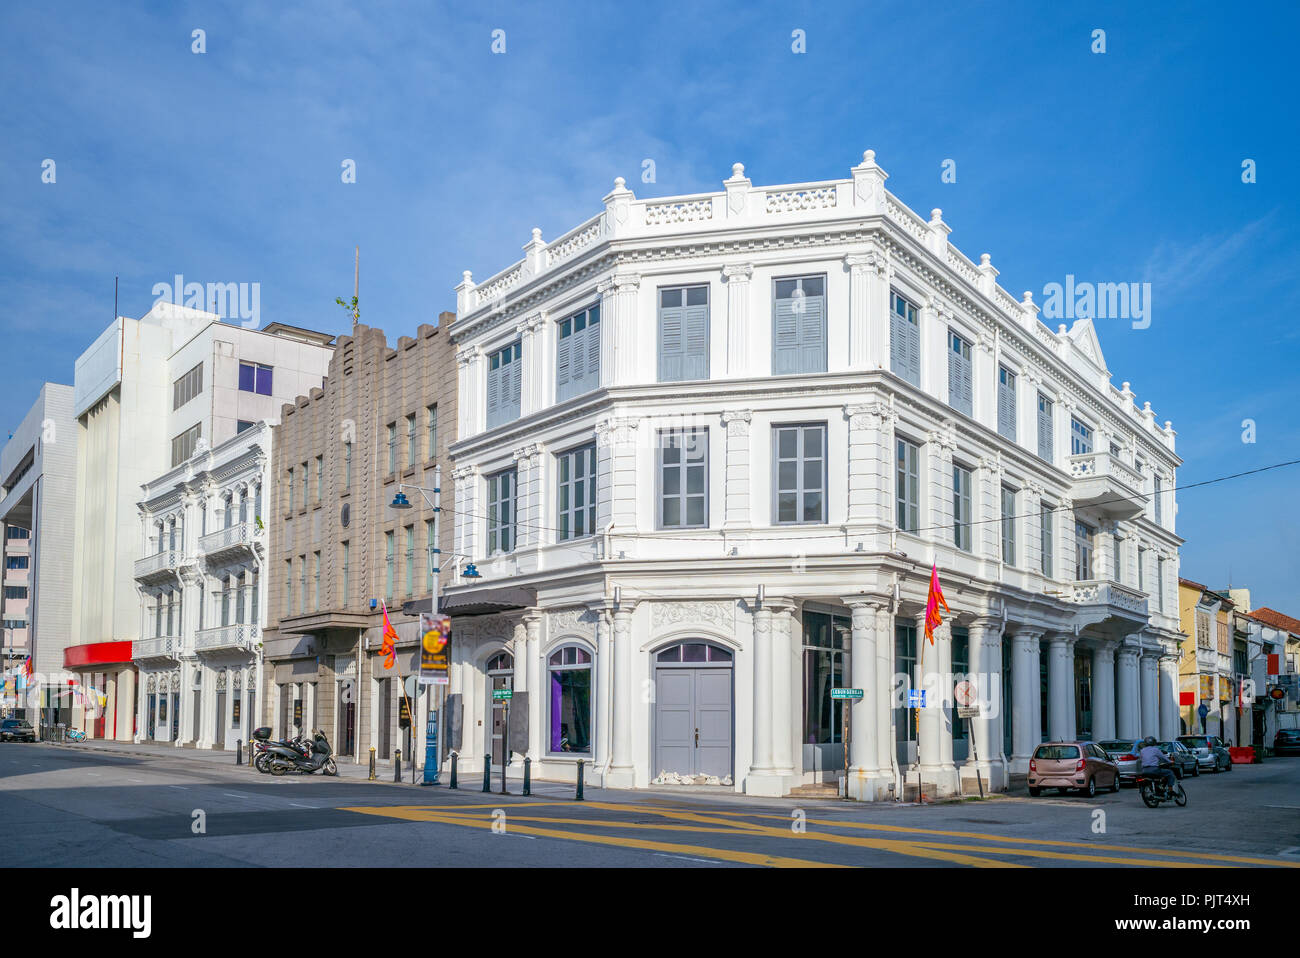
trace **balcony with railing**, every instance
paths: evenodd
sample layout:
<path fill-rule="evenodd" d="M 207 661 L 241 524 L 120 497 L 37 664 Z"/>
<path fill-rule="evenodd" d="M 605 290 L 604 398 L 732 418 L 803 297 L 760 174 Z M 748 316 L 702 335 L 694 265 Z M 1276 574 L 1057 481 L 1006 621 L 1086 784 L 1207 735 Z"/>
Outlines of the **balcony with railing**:
<path fill-rule="evenodd" d="M 182 641 L 178 636 L 162 636 L 133 640 L 132 645 L 132 658 L 136 661 L 161 660 L 179 660 Z"/>
<path fill-rule="evenodd" d="M 248 652 L 252 650 L 255 643 L 260 637 L 260 626 L 244 623 L 238 623 L 200 630 L 195 635 L 195 649 L 196 653 Z"/>
<path fill-rule="evenodd" d="M 1146 507 L 1142 477 L 1134 468 L 1108 452 L 1096 451 L 1089 453 L 1073 455 L 1068 458 L 1068 467 L 1073 483 L 1072 497 L 1075 506 L 1090 506 L 1109 518 L 1117 520 L 1130 520 L 1142 514 Z"/>
<path fill-rule="evenodd" d="M 134 564 L 134 578 L 140 582 L 147 583 L 162 581 L 172 578 L 178 567 L 181 553 L 176 549 L 167 548 L 152 555 L 136 560 Z"/>
<path fill-rule="evenodd" d="M 250 521 L 234 522 L 229 526 L 204 535 L 199 540 L 199 551 L 209 557 L 240 551 L 251 552 L 259 535 L 254 522 Z"/>
<path fill-rule="evenodd" d="M 1097 624 L 1109 619 L 1115 619 L 1117 625 L 1138 627 L 1148 624 L 1148 599 L 1145 594 L 1116 582 L 1108 580 L 1085 580 L 1073 582 L 1064 596 L 1065 600 L 1079 607 L 1079 625 Z"/>

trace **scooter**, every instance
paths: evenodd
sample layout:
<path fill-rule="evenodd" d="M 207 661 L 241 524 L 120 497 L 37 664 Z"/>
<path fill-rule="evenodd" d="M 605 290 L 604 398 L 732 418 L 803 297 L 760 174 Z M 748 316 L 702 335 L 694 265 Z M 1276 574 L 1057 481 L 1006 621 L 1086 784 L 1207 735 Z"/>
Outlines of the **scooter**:
<path fill-rule="evenodd" d="M 1162 802 L 1173 801 L 1179 808 L 1187 805 L 1187 795 L 1180 782 L 1175 781 L 1172 787 L 1162 778 L 1157 778 L 1145 775 L 1139 771 L 1136 780 L 1136 784 L 1143 801 L 1149 808 L 1157 808 Z"/>
<path fill-rule="evenodd" d="M 271 775 L 278 776 L 291 772 L 310 774 L 320 770 L 327 776 L 337 775 L 337 767 L 332 755 L 332 749 L 323 733 L 317 729 L 314 735 L 309 756 L 305 756 L 287 745 L 276 745 L 269 748 L 268 769 Z"/>
<path fill-rule="evenodd" d="M 271 749 L 277 747 L 287 747 L 299 753 L 304 757 L 310 757 L 311 751 L 311 744 L 299 735 L 287 740 L 269 741 L 271 731 L 269 727 L 259 727 L 252 732 L 252 736 L 255 753 L 251 762 L 257 771 L 264 773 L 269 773 L 269 761 L 271 754 Z"/>

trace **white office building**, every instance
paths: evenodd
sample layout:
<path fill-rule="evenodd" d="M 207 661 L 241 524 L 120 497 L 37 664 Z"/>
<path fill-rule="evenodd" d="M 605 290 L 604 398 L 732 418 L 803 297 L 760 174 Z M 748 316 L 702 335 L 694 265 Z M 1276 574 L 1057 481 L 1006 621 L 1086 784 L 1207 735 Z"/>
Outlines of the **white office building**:
<path fill-rule="evenodd" d="M 74 632 L 79 646 L 105 646 L 104 654 L 87 654 L 86 685 L 98 680 L 97 672 L 135 683 L 130 696 L 118 693 L 113 725 L 135 739 L 214 745 L 228 739 L 235 675 L 243 686 L 258 646 L 255 633 L 207 635 L 205 630 L 223 626 L 219 608 L 226 588 L 242 588 L 247 618 L 254 562 L 248 542 L 220 547 L 216 539 L 252 535 L 252 518 L 228 533 L 226 496 L 234 494 L 232 517 L 256 510 L 254 491 L 263 484 L 269 431 L 283 404 L 320 386 L 331 351 L 329 335 L 273 323 L 261 330 L 223 323 L 213 314 L 160 302 L 141 320 L 119 317 L 76 362 L 75 394 L 78 423 L 77 541 L 73 580 Z M 76 720 L 92 736 L 98 731 L 85 715 Z M 195 718 L 196 704 L 208 714 Z"/>
<path fill-rule="evenodd" d="M 730 785 L 749 794 L 776 795 L 846 779 L 850 795 L 872 801 L 900 795 L 920 779 L 931 796 L 1005 785 L 1044 740 L 1174 735 L 1177 729 L 1177 570 L 1174 431 L 1124 385 L 1113 386 L 1092 321 L 1048 329 L 1031 299 L 1003 291 L 987 254 L 973 262 L 953 245 L 939 209 L 923 219 L 885 189 L 886 174 L 869 151 L 845 180 L 756 188 L 737 164 L 719 192 L 638 200 L 619 178 L 596 216 L 548 244 L 536 229 L 520 261 L 478 284 L 467 271 L 458 289 L 459 429 L 442 503 L 454 508 L 457 561 L 443 604 L 452 617 L 454 658 L 448 727 L 464 771 L 530 756 L 535 776 L 572 780 L 580 759 L 595 783 L 640 788 L 657 782 Z M 952 608 L 932 647 L 921 638 L 932 563 Z M 981 700 L 978 718 L 958 718 L 953 684 L 969 675 Z M 863 690 L 850 707 L 831 695 L 837 687 Z M 926 692 L 925 708 L 908 708 L 909 691 Z"/>

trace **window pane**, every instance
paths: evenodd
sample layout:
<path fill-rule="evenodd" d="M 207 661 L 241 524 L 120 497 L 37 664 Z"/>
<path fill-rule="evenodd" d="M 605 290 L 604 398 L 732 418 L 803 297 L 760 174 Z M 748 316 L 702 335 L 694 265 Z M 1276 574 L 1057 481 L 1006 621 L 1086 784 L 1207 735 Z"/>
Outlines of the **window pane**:
<path fill-rule="evenodd" d="M 704 501 L 703 497 L 692 497 L 687 500 L 687 524 L 697 526 L 701 526 L 706 524 Z"/>
<path fill-rule="evenodd" d="M 664 526 L 676 526 L 681 524 L 680 507 L 681 501 L 679 497 L 663 498 L 663 518 L 662 522 Z"/>
<path fill-rule="evenodd" d="M 680 307 L 682 304 L 682 290 L 678 289 L 667 289 L 660 291 L 660 303 L 661 307 Z"/>
<path fill-rule="evenodd" d="M 792 429 L 783 429 L 778 431 L 778 454 L 781 459 L 792 458 L 797 457 L 797 431 Z"/>
<path fill-rule="evenodd" d="M 805 499 L 803 521 L 808 522 L 820 522 L 822 515 L 822 494 L 819 492 L 805 493 Z"/>
<path fill-rule="evenodd" d="M 791 522 L 796 521 L 797 517 L 796 493 L 790 492 L 783 492 L 778 494 L 778 521 L 785 522 Z"/>
<path fill-rule="evenodd" d="M 797 463 L 794 461 L 783 461 L 778 464 L 778 490 L 791 490 L 796 488 L 797 478 Z"/>

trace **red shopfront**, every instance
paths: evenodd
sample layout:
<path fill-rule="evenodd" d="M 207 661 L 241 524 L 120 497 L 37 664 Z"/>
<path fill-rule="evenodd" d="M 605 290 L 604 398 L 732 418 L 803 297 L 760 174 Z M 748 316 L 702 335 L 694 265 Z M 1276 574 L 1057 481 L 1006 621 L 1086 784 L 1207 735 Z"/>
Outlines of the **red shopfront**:
<path fill-rule="evenodd" d="M 75 704 L 82 706 L 81 728 L 92 738 L 130 740 L 134 737 L 138 690 L 137 671 L 132 661 L 132 643 L 127 641 L 93 643 L 70 647 L 64 651 L 64 669 L 79 676 L 69 684 L 82 688 L 81 696 L 72 698 Z"/>

